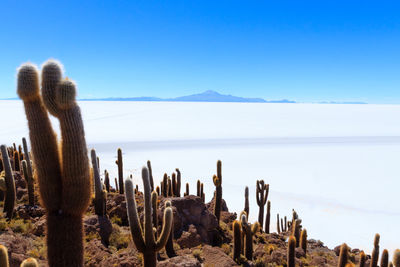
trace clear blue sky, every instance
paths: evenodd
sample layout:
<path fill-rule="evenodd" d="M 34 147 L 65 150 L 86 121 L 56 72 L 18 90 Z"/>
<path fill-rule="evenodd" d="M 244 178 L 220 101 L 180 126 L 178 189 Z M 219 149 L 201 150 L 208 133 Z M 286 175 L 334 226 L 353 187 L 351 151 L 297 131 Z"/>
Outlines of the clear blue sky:
<path fill-rule="evenodd" d="M 30 61 L 39 64 L 51 57 L 61 60 L 65 66 L 67 75 L 78 82 L 80 98 L 147 96 L 169 97 L 185 95 L 210 90 L 241 96 L 260 97 L 270 100 L 284 98 L 303 102 L 326 101 L 365 101 L 371 103 L 400 103 L 400 3 L 393 1 L 325 1 L 177 1 L 48 1 L 2 0 L 0 4 L 0 98 L 15 97 L 15 71 L 21 62 Z"/>

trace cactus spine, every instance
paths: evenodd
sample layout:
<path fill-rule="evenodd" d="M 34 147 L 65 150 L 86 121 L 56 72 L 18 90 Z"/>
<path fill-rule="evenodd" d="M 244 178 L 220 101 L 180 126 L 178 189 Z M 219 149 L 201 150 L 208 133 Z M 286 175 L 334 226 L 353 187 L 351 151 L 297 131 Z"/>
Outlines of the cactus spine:
<path fill-rule="evenodd" d="M 306 229 L 304 229 L 301 231 L 300 240 L 300 246 L 303 250 L 306 256 L 307 252 L 307 233 Z"/>
<path fill-rule="evenodd" d="M 117 153 L 117 158 L 116 163 L 118 166 L 118 176 L 119 188 L 119 192 L 120 194 L 124 194 L 124 190 L 123 173 L 123 165 L 122 152 L 121 148 L 118 148 Z"/>
<path fill-rule="evenodd" d="M 371 258 L 370 267 L 377 267 L 379 255 L 379 247 L 380 235 L 378 234 L 376 234 L 374 238 L 374 247 L 371 254 Z"/>
<path fill-rule="evenodd" d="M 260 225 L 263 225 L 264 215 L 264 207 L 267 201 L 268 197 L 269 190 L 269 186 L 268 184 L 264 184 L 264 181 L 262 180 L 257 180 L 256 187 L 256 197 L 257 203 L 259 207 L 259 212 L 258 221 Z"/>
<path fill-rule="evenodd" d="M 287 266 L 290 267 L 295 267 L 295 254 L 296 242 L 296 238 L 294 236 L 290 236 L 288 242 L 288 247 L 287 262 Z"/>
<path fill-rule="evenodd" d="M 339 256 L 338 267 L 345 267 L 348 261 L 348 248 L 347 244 L 343 243 L 340 248 L 340 252 Z"/>
<path fill-rule="evenodd" d="M 103 193 L 102 182 L 101 184 L 99 169 L 97 164 L 98 164 L 96 153 L 96 152 L 93 148 L 91 151 L 91 156 L 93 172 L 93 176 L 95 191 L 95 211 L 96 215 L 100 216 L 104 216 L 106 212 L 105 204 L 106 202 L 104 198 L 103 197 Z"/>
<path fill-rule="evenodd" d="M 267 203 L 267 212 L 265 224 L 265 231 L 268 235 L 270 232 L 270 212 L 271 204 L 269 200 Z M 279 223 L 279 219 L 278 217 L 278 221 Z M 279 228 L 279 224 L 278 222 L 278 226 Z"/>
<path fill-rule="evenodd" d="M 237 262 L 239 261 L 241 252 L 241 232 L 240 225 L 239 221 L 235 220 L 232 225 L 234 243 L 233 248 L 233 260 Z"/>
<path fill-rule="evenodd" d="M 18 74 L 18 95 L 23 100 L 29 128 L 31 144 L 40 190 L 41 201 L 46 210 L 47 230 L 47 253 L 50 266 L 83 266 L 83 238 L 82 216 L 89 204 L 91 188 L 89 166 L 84 130 L 80 109 L 75 100 L 76 93 L 75 84 L 69 80 L 62 80 L 62 74 L 61 67 L 58 62 L 50 60 L 43 65 L 42 72 L 42 93 L 39 92 L 39 76 L 36 67 L 30 64 L 25 64 L 20 67 Z M 47 112 L 58 118 L 61 130 L 61 147 L 58 146 L 56 136 L 52 128 Z"/>
<path fill-rule="evenodd" d="M 173 214 L 171 207 L 166 207 L 164 210 L 164 217 L 162 231 L 157 241 L 155 241 L 152 223 L 152 212 L 150 184 L 147 167 L 142 167 L 142 177 L 144 189 L 144 232 L 139 220 L 139 216 L 136 207 L 136 203 L 133 192 L 133 184 L 131 179 L 125 180 L 126 190 L 125 194 L 126 196 L 128 217 L 132 238 L 138 251 L 142 253 L 145 267 L 156 267 L 156 252 L 165 246 L 172 227 Z"/>
<path fill-rule="evenodd" d="M 6 146 L 5 145 L 1 145 L 1 151 L 4 168 L 4 172 L 5 176 L 4 178 L 6 191 L 4 205 L 3 210 L 6 214 L 6 218 L 10 221 L 13 215 L 16 197 L 16 195 L 15 184 L 11 166 Z"/>
<path fill-rule="evenodd" d="M 242 214 L 241 221 L 242 230 L 244 233 L 244 250 L 245 256 L 248 260 L 252 260 L 253 258 L 253 236 L 259 229 L 260 225 L 257 221 L 255 224 L 251 225 L 247 222 L 247 216 L 244 214 Z"/>

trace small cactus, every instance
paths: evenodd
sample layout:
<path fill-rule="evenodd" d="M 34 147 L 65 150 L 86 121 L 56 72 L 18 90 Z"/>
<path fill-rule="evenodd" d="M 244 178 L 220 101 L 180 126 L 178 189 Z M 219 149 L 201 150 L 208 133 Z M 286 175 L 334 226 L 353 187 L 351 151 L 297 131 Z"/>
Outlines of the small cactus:
<path fill-rule="evenodd" d="M 242 230 L 244 233 L 244 252 L 245 256 L 248 260 L 252 260 L 253 258 L 253 235 L 259 230 L 260 224 L 257 222 L 252 225 L 250 225 L 247 221 L 247 216 L 244 214 L 242 214 L 241 221 Z"/>
<path fill-rule="evenodd" d="M 180 197 L 181 195 L 180 190 L 181 192 L 181 173 L 179 169 L 177 167 L 176 169 L 177 174 L 176 178 L 175 195 L 176 197 Z"/>
<path fill-rule="evenodd" d="M 96 215 L 100 216 L 104 216 L 106 213 L 105 201 L 103 198 L 103 193 L 102 182 L 101 184 L 99 169 L 97 164 L 98 164 L 96 153 L 96 152 L 93 148 L 91 151 L 91 156 L 93 172 L 93 176 L 95 191 L 95 211 Z"/>
<path fill-rule="evenodd" d="M 155 241 L 152 220 L 152 209 L 149 177 L 147 167 L 142 167 L 142 176 L 144 192 L 144 230 L 142 228 L 136 206 L 136 203 L 133 192 L 133 184 L 131 179 L 127 179 L 125 182 L 126 192 L 125 192 L 127 204 L 128 217 L 132 238 L 138 251 L 143 254 L 143 262 L 145 267 L 156 267 L 156 252 L 163 248 L 165 246 L 172 227 L 173 214 L 171 207 L 166 207 L 164 210 L 164 217 L 162 230 L 159 238 Z"/>
<path fill-rule="evenodd" d="M 115 181 L 116 192 L 120 192 L 119 191 L 118 181 L 116 177 L 115 176 L 115 180 L 114 183 Z"/>
<path fill-rule="evenodd" d="M 2 245 L 0 245 L 0 266 L 3 267 L 9 267 L 8 252 L 6 247 Z"/>
<path fill-rule="evenodd" d="M 14 167 L 14 171 L 20 172 L 20 156 L 18 151 L 14 151 L 13 159 Z"/>
<path fill-rule="evenodd" d="M 5 191 L 5 198 L 3 210 L 6 214 L 6 218 L 10 221 L 13 215 L 16 198 L 16 192 L 14 179 L 8 154 L 6 145 L 1 145 L 1 150 L 2 158 L 4 166 L 4 172 L 5 176 L 4 178 L 6 190 Z"/>
<path fill-rule="evenodd" d="M 393 258 L 393 262 L 392 260 L 394 266 L 396 267 L 400 267 L 400 249 L 396 249 L 394 252 Z"/>
<path fill-rule="evenodd" d="M 197 180 L 197 194 L 195 194 L 199 197 L 201 197 L 201 190 L 200 192 L 201 188 L 200 190 L 201 184 L 200 180 Z"/>
<path fill-rule="evenodd" d="M 257 180 L 256 187 L 256 197 L 257 203 L 259 207 L 259 212 L 258 221 L 260 225 L 263 225 L 264 215 L 264 207 L 267 201 L 268 197 L 269 190 L 269 186 L 268 184 L 264 184 L 264 181 L 262 180 Z"/>
<path fill-rule="evenodd" d="M 382 253 L 380 264 L 380 267 L 388 267 L 389 262 L 389 258 L 388 251 L 387 249 L 384 249 Z"/>
<path fill-rule="evenodd" d="M 110 183 L 109 174 L 107 170 L 105 170 L 104 173 L 104 182 L 106 190 L 109 194 L 110 191 Z"/>
<path fill-rule="evenodd" d="M 377 267 L 379 256 L 379 247 L 380 235 L 378 234 L 376 234 L 374 238 L 374 247 L 371 254 L 371 258 L 370 267 Z"/>
<path fill-rule="evenodd" d="M 201 183 L 200 190 L 200 194 L 202 202 L 205 203 L 205 198 L 204 189 L 204 185 L 205 184 Z"/>
<path fill-rule="evenodd" d="M 176 255 L 173 244 L 174 230 L 173 232 L 174 227 L 173 225 L 173 221 L 172 219 L 172 224 L 170 233 L 166 244 L 165 247 L 166 252 L 168 257 L 171 258 L 176 256 Z M 166 202 L 166 207 L 171 207 L 171 203 L 170 202 Z"/>
<path fill-rule="evenodd" d="M 186 190 L 184 194 L 184 196 L 188 196 L 189 194 L 189 183 L 186 183 Z"/>
<path fill-rule="evenodd" d="M 28 189 L 28 201 L 30 206 L 34 206 L 35 205 L 34 196 L 34 188 L 33 177 L 31 176 L 30 175 L 28 170 L 29 168 L 26 160 L 23 160 L 22 163 L 24 177 L 26 181 Z"/>
<path fill-rule="evenodd" d="M 117 159 L 115 163 L 118 165 L 118 174 L 119 192 L 120 194 L 124 194 L 124 190 L 123 173 L 123 165 L 122 152 L 121 148 L 118 148 L 117 153 Z"/>
<path fill-rule="evenodd" d="M 307 233 L 306 229 L 304 229 L 301 231 L 300 240 L 300 246 L 303 250 L 306 256 L 307 252 Z"/>
<path fill-rule="evenodd" d="M 281 233 L 280 224 L 279 214 L 277 214 L 277 231 L 279 235 Z"/>
<path fill-rule="evenodd" d="M 218 160 L 217 163 L 217 175 L 214 175 L 213 178 L 213 182 L 216 188 L 215 200 L 214 209 L 214 214 L 216 217 L 218 221 L 218 225 L 219 223 L 221 210 L 222 198 L 222 165 L 221 167 L 222 164 L 220 160 Z"/>
<path fill-rule="evenodd" d="M 233 248 L 233 260 L 237 262 L 239 261 L 241 252 L 241 232 L 240 225 L 239 221 L 235 220 L 232 225 L 233 237 L 234 241 Z"/>
<path fill-rule="evenodd" d="M 296 242 L 296 238 L 294 236 L 290 236 L 288 241 L 288 245 L 287 264 L 288 267 L 295 267 L 295 254 Z"/>
<path fill-rule="evenodd" d="M 34 258 L 27 258 L 29 259 L 25 259 L 21 264 L 20 267 L 37 267 L 39 266 L 37 260 Z"/>
<path fill-rule="evenodd" d="M 348 261 L 348 248 L 347 244 L 343 243 L 340 248 L 340 252 L 339 256 L 338 267 L 345 267 Z"/>

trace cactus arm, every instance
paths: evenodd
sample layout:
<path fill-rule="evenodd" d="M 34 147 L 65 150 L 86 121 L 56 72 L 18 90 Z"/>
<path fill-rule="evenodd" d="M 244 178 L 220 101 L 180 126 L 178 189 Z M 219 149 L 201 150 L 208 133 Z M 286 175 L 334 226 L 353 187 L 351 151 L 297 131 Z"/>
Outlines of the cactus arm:
<path fill-rule="evenodd" d="M 152 207 L 151 198 L 150 183 L 149 179 L 148 170 L 145 166 L 142 169 L 142 176 L 144 191 L 144 209 L 145 213 L 144 224 L 144 235 L 145 243 L 147 247 L 150 246 L 150 247 L 154 246 L 155 243 L 153 231 L 152 216 Z"/>
<path fill-rule="evenodd" d="M 257 180 L 256 187 L 256 199 L 257 203 L 260 207 L 261 203 L 262 198 L 261 200 L 260 198 L 262 193 L 260 189 L 260 182 L 261 181 Z"/>
<path fill-rule="evenodd" d="M 72 215 L 80 216 L 85 212 L 89 204 L 91 191 L 91 186 L 89 162 L 84 130 L 80 109 L 75 100 L 76 92 L 75 84 L 71 81 L 65 80 L 58 85 L 56 93 L 56 101 L 60 110 L 57 115 L 60 123 L 62 143 L 62 206 L 62 211 Z"/>
<path fill-rule="evenodd" d="M 169 235 L 172 230 L 173 214 L 171 207 L 166 207 L 164 211 L 163 224 L 162 230 L 159 238 L 156 242 L 156 247 L 155 245 L 156 251 L 158 251 L 163 248 L 168 240 Z"/>
<path fill-rule="evenodd" d="M 134 241 L 136 247 L 139 251 L 140 252 L 144 253 L 144 252 L 146 248 L 145 243 L 143 237 L 143 233 L 142 229 L 137 212 L 136 203 L 134 196 L 133 188 L 133 184 L 131 179 L 126 179 L 125 182 L 125 195 L 127 204 L 127 208 L 129 224 L 133 241 Z"/>
<path fill-rule="evenodd" d="M 32 153 L 33 153 L 35 166 L 47 166 L 36 168 L 36 175 L 38 178 L 40 197 L 43 206 L 50 212 L 55 212 L 59 210 L 61 205 L 61 181 L 59 178 L 61 174 L 60 162 L 58 148 L 55 134 L 52 128 L 49 117 L 41 98 L 39 90 L 39 76 L 36 67 L 30 64 L 23 64 L 18 71 L 17 86 L 17 92 L 19 96 L 23 101 L 26 115 L 28 122 Z M 43 82 L 46 83 L 46 77 L 43 77 Z"/>
<path fill-rule="evenodd" d="M 15 188 L 15 184 L 9 158 L 7 151 L 7 147 L 5 145 L 1 145 L 1 151 L 4 168 L 5 175 L 6 193 L 3 210 L 6 212 L 6 216 L 9 220 L 11 219 L 13 215 L 16 196 Z"/>
<path fill-rule="evenodd" d="M 265 205 L 267 201 L 269 192 L 269 184 L 266 184 L 265 187 L 265 192 L 263 205 Z"/>
<path fill-rule="evenodd" d="M 42 94 L 43 102 L 50 114 L 57 117 L 57 115 L 60 112 L 59 107 L 56 101 L 56 88 L 62 79 L 62 64 L 54 60 L 49 60 L 43 65 L 42 70 Z"/>

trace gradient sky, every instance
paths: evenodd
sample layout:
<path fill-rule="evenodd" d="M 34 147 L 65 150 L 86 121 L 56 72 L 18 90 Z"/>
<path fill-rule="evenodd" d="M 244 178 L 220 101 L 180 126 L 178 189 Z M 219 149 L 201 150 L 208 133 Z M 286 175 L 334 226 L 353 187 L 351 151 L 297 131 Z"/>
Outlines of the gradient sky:
<path fill-rule="evenodd" d="M 22 62 L 29 61 L 40 64 L 49 57 L 61 60 L 65 66 L 67 75 L 78 82 L 79 98 L 146 96 L 172 97 L 213 90 L 223 93 L 249 97 L 261 97 L 269 100 L 285 98 L 302 102 L 331 101 L 364 101 L 370 103 L 400 103 L 400 3 L 396 1 L 180 1 L 64 1 L 2 0 L 0 4 L 0 98 L 15 97 L 15 70 Z"/>

